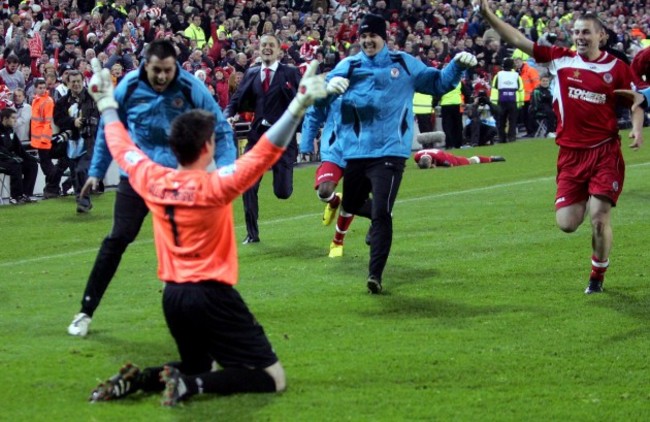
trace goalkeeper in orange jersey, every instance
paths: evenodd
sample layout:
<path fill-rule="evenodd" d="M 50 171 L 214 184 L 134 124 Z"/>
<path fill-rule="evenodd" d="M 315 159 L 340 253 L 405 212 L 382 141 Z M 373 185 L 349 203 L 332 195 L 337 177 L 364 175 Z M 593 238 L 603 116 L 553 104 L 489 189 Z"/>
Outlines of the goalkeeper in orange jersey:
<path fill-rule="evenodd" d="M 286 386 L 284 371 L 264 331 L 235 289 L 238 275 L 238 263 L 231 202 L 248 189 L 280 158 L 298 126 L 305 111 L 315 100 L 326 96 L 326 86 L 323 78 L 315 75 L 319 62 L 313 61 L 300 83 L 297 94 L 279 120 L 267 130 L 255 147 L 232 164 L 209 174 L 206 169 L 213 160 L 215 145 L 215 115 L 202 110 L 192 110 L 181 115 L 172 122 L 169 143 L 180 165 L 178 169 L 164 167 L 152 161 L 133 142 L 119 119 L 110 75 L 94 58 L 93 65 L 94 75 L 88 88 L 102 114 L 108 147 L 113 157 L 129 177 L 130 183 L 152 212 L 159 278 L 164 281 L 163 310 L 167 324 L 179 350 L 180 362 L 142 369 L 130 364 L 125 365 L 119 373 L 97 387 L 91 394 L 90 401 L 102 401 L 118 399 L 139 390 L 163 392 L 162 405 L 173 405 L 196 394 L 211 393 L 224 395 L 249 392 L 275 392 L 284 390 Z M 212 372 L 213 361 L 221 368 Z"/>
<path fill-rule="evenodd" d="M 504 162 L 505 158 L 498 156 L 475 156 L 469 157 L 457 156 L 447 152 L 433 148 L 431 149 L 424 149 L 417 152 L 414 156 L 414 160 L 421 169 L 425 169 L 439 167 L 453 167 L 473 164 L 477 164 L 497 162 Z"/>

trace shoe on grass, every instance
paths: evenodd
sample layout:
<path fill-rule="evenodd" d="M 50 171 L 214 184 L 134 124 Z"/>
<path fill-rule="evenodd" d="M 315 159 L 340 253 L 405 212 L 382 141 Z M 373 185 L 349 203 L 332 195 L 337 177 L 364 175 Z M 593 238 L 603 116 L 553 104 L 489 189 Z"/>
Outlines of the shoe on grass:
<path fill-rule="evenodd" d="M 137 391 L 139 389 L 136 380 L 140 372 L 139 368 L 131 363 L 127 363 L 120 369 L 119 373 L 115 375 L 106 381 L 98 385 L 91 393 L 88 401 L 95 402 L 108 401 L 122 398 Z"/>
<path fill-rule="evenodd" d="M 603 280 L 598 280 L 590 279 L 587 287 L 585 290 L 585 294 L 602 293 L 604 289 L 603 288 Z"/>
<path fill-rule="evenodd" d="M 87 335 L 90 324 L 92 320 L 91 317 L 84 313 L 79 313 L 75 315 L 75 316 L 72 322 L 68 328 L 68 332 L 70 335 L 83 337 Z"/>
<path fill-rule="evenodd" d="M 335 258 L 342 257 L 343 255 L 343 245 L 332 242 L 330 245 L 329 257 L 331 258 Z"/>
<path fill-rule="evenodd" d="M 382 288 L 381 279 L 373 275 L 370 275 L 367 280 L 367 286 L 369 293 L 374 294 L 379 294 L 382 292 Z"/>
<path fill-rule="evenodd" d="M 163 371 L 160 372 L 160 380 L 165 383 L 165 388 L 162 395 L 161 405 L 172 407 L 177 405 L 183 398 L 187 392 L 185 384 L 181 378 L 181 372 L 176 368 L 165 364 Z"/>
<path fill-rule="evenodd" d="M 332 208 L 329 203 L 327 204 L 326 205 L 323 216 L 322 220 L 322 224 L 325 226 L 329 226 L 333 221 L 336 215 L 336 213 L 341 203 L 342 198 L 342 194 L 337 192 L 335 195 L 339 198 L 339 204 L 336 208 Z"/>

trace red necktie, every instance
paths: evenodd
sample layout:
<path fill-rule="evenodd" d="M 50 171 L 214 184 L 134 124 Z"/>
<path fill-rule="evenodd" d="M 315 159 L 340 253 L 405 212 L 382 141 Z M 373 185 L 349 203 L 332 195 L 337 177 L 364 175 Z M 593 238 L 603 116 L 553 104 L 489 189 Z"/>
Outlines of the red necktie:
<path fill-rule="evenodd" d="M 271 69 L 267 67 L 267 68 L 264 69 L 265 75 L 265 77 L 262 84 L 263 91 L 266 93 L 268 90 L 270 85 L 271 79 Z"/>

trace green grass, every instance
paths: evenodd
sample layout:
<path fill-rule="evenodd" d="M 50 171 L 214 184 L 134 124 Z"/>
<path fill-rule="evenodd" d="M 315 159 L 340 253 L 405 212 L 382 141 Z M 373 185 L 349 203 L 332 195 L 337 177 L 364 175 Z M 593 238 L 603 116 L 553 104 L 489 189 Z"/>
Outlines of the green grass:
<path fill-rule="evenodd" d="M 650 292 L 647 287 L 650 184 L 650 146 L 637 152 L 625 151 L 628 167 L 624 192 L 613 216 L 615 241 L 604 295 L 584 296 L 590 263 L 590 230 L 588 222 L 571 236 L 557 230 L 554 219 L 555 163 L 557 149 L 550 139 L 460 151 L 464 154 L 505 155 L 507 163 L 422 171 L 409 162 L 394 212 L 394 243 L 384 276 L 385 294 L 376 298 L 365 293 L 368 253 L 364 240 L 369 221 L 359 218 L 352 223 L 342 260 L 326 258 L 333 228 L 320 226 L 322 207 L 312 188 L 314 167 L 296 169 L 294 196 L 285 202 L 273 198 L 268 174 L 261 189 L 261 243 L 239 248 L 241 265 L 239 290 L 264 327 L 287 371 L 288 389 L 284 394 L 196 398 L 176 409 L 160 408 L 159 397 L 139 394 L 122 402 L 91 404 L 85 402 L 92 388 L 129 360 L 145 367 L 177 358 L 175 347 L 163 321 L 150 223 L 145 224 L 137 241 L 129 248 L 84 340 L 66 335 L 66 327 L 78 309 L 85 282 L 102 239 L 110 228 L 114 194 L 99 196 L 90 215 L 75 216 L 73 199 L 48 200 L 32 206 L 0 208 L 2 243 L 0 251 L 0 420 L 5 421 L 336 421 L 455 420 L 536 421 L 647 420 L 650 403 L 648 385 L 650 338 Z M 244 238 L 240 200 L 235 209 L 238 239 Z"/>

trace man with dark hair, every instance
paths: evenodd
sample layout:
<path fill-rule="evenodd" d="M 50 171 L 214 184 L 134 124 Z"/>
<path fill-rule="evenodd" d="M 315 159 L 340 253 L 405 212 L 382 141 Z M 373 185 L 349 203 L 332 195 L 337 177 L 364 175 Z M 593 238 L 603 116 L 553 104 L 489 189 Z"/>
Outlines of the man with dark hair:
<path fill-rule="evenodd" d="M 11 108 L 6 108 L 0 111 L 0 173 L 4 173 L 10 176 L 10 203 L 15 204 L 22 204 L 34 202 L 30 197 L 32 196 L 37 175 L 38 165 L 35 158 L 28 154 L 23 147 L 13 130 L 16 120 L 16 111 Z"/>
<path fill-rule="evenodd" d="M 242 81 L 224 111 L 225 116 L 231 123 L 235 123 L 237 113 L 247 111 L 254 111 L 254 119 L 251 125 L 251 129 L 247 137 L 248 142 L 245 148 L 245 153 L 253 148 L 257 142 L 268 128 L 277 121 L 294 97 L 300 80 L 300 74 L 297 68 L 281 64 L 278 59 L 280 54 L 280 41 L 274 34 L 266 34 L 261 37 L 259 47 L 260 56 L 262 61 L 260 65 L 249 68 L 246 72 Z M 293 167 L 297 157 L 297 145 L 294 137 L 281 159 L 273 167 L 273 187 L 275 196 L 280 199 L 288 199 L 293 191 Z M 258 213 L 259 213 L 258 194 L 260 180 L 252 188 L 243 195 L 244 208 L 247 232 L 244 244 L 255 243 L 259 242 Z"/>
<path fill-rule="evenodd" d="M 554 46 L 550 47 L 534 43 L 514 28 L 497 17 L 490 9 L 489 0 L 480 0 L 480 12 L 490 25 L 497 31 L 504 41 L 533 56 L 538 63 L 547 63 L 550 73 L 556 77 L 557 86 L 553 106 L 557 116 L 556 142 L 559 146 L 557 169 L 557 190 L 555 198 L 556 222 L 561 230 L 568 233 L 575 232 L 589 214 L 592 227 L 592 242 L 591 271 L 585 294 L 602 293 L 605 273 L 609 265 L 609 256 L 613 241 L 611 221 L 611 210 L 616 204 L 623 187 L 625 168 L 616 114 L 617 91 L 633 88 L 634 76 L 629 66 L 617 58 L 599 48 L 606 36 L 602 23 L 595 15 L 589 13 L 579 16 L 573 26 L 572 39 L 576 47 L 576 51 Z M 642 143 L 643 110 L 636 106 L 632 111 L 632 148 L 639 148 Z"/>
<path fill-rule="evenodd" d="M 402 52 L 390 52 L 386 45 L 386 22 L 382 16 L 367 14 L 362 20 L 359 30 L 362 52 L 341 61 L 327 76 L 329 96 L 327 102 L 332 103 L 338 93 L 329 86 L 342 78 L 349 80 L 350 88 L 342 95 L 340 124 L 337 130 L 336 146 L 340 145 L 343 159 L 347 161 L 344 173 L 342 208 L 347 212 L 369 218 L 372 229 L 369 234 L 370 256 L 366 285 L 370 294 L 382 293 L 382 276 L 391 249 L 393 233 L 392 211 L 399 189 L 406 161 L 411 155 L 414 118 L 412 103 L 415 91 L 435 96 L 441 96 L 458 85 L 465 68 L 476 66 L 477 60 L 472 54 L 465 52 L 458 53 L 442 71 L 427 66 L 412 56 Z"/>
<path fill-rule="evenodd" d="M 58 156 L 53 146 L 52 140 L 53 132 L 53 116 L 54 102 L 50 96 L 44 79 L 39 78 L 34 81 L 34 99 L 32 103 L 31 132 L 31 138 L 30 145 L 37 150 L 41 168 L 45 176 L 45 185 L 43 193 L 45 199 L 60 197 L 60 182 L 67 164 L 67 158 Z M 55 165 L 52 159 L 59 159 L 59 162 Z"/>
<path fill-rule="evenodd" d="M 511 58 L 504 58 L 502 65 L 503 69 L 494 76 L 490 96 L 492 102 L 498 104 L 500 113 L 497 125 L 498 131 L 499 142 L 504 143 L 516 141 L 517 128 L 518 108 L 523 107 L 524 99 L 524 87 L 523 80 L 514 69 L 514 60 Z"/>
<path fill-rule="evenodd" d="M 177 167 L 177 161 L 169 147 L 168 136 L 172 120 L 184 112 L 193 109 L 203 109 L 214 114 L 217 122 L 214 129 L 217 142 L 214 155 L 218 168 L 233 163 L 235 156 L 235 148 L 232 130 L 222 115 L 220 108 L 202 82 L 178 66 L 174 46 L 167 40 L 156 40 L 149 45 L 139 70 L 127 74 L 116 88 L 115 97 L 120 106 L 118 115 L 129 131 L 136 144 L 157 163 L 172 168 Z M 126 175 L 122 174 L 116 195 L 111 233 L 103 241 L 87 283 L 82 299 L 80 312 L 76 315 L 67 330 L 70 335 L 85 336 L 95 310 L 115 273 L 126 248 L 136 237 L 148 212 L 146 205 L 138 193 L 133 190 Z M 100 123 L 88 178 L 80 194 L 83 197 L 102 180 L 112 160 L 106 145 L 104 131 Z"/>
<path fill-rule="evenodd" d="M 162 406 L 172 406 L 196 394 L 209 393 L 224 395 L 249 392 L 266 393 L 283 391 L 286 387 L 284 370 L 262 328 L 234 288 L 237 281 L 238 266 L 232 208 L 232 201 L 254 183 L 282 154 L 285 147 L 289 144 L 305 110 L 314 100 L 325 96 L 325 85 L 322 77 L 314 76 L 319 62 L 313 62 L 300 85 L 299 92 L 276 123 L 261 136 L 255 147 L 238 159 L 236 164 L 211 173 L 205 171 L 213 158 L 215 147 L 214 125 L 217 121 L 214 114 L 197 110 L 185 112 L 176 118 L 172 124 L 169 143 L 179 164 L 179 169 L 167 168 L 154 162 L 132 142 L 118 115 L 118 104 L 113 97 L 110 76 L 95 59 L 93 67 L 96 73 L 91 80 L 90 89 L 104 120 L 107 143 L 115 159 L 129 176 L 132 188 L 141 196 L 153 215 L 154 237 L 159 262 L 158 275 L 165 283 L 163 294 L 163 309 L 168 327 L 175 340 L 181 359 L 180 363 L 141 369 L 128 363 L 119 373 L 97 387 L 91 394 L 90 401 L 103 401 L 119 399 L 137 391 L 163 391 Z M 218 371 L 211 371 L 213 360 L 221 367 Z"/>
<path fill-rule="evenodd" d="M 71 70 L 68 75 L 67 83 L 69 87 L 68 93 L 56 102 L 54 109 L 54 122 L 61 131 L 70 131 L 67 148 L 73 189 L 76 195 L 76 209 L 78 213 L 88 213 L 92 207 L 89 194 L 82 196 L 81 191 L 86 182 L 96 134 L 99 121 L 99 114 L 92 99 L 83 85 L 83 76 L 79 70 Z"/>

